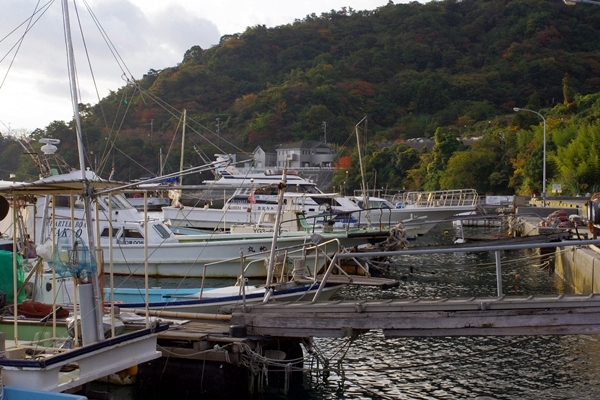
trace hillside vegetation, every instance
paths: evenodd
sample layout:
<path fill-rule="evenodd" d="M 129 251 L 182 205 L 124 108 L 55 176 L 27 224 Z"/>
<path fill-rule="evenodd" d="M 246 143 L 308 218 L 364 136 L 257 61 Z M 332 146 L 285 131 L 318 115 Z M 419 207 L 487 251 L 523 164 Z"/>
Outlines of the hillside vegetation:
<path fill-rule="evenodd" d="M 107 177 L 112 167 L 118 179 L 128 180 L 157 173 L 162 148 L 165 173 L 178 170 L 182 112 L 186 109 L 188 130 L 185 151 L 185 166 L 203 163 L 199 153 L 211 160 L 216 152 L 252 152 L 257 145 L 268 147 L 304 139 L 325 139 L 340 154 L 334 186 L 348 192 L 359 187 L 355 126 L 366 115 L 368 123 L 359 127 L 365 142 L 365 172 L 370 187 L 403 189 L 474 188 L 485 194 L 541 193 L 543 157 L 543 125 L 540 117 L 530 112 L 513 112 L 514 107 L 528 108 L 545 115 L 547 132 L 547 184 L 562 183 L 563 195 L 595 191 L 600 173 L 600 92 L 600 7 L 582 4 L 571 8 L 558 0 L 446 0 L 426 3 L 388 4 L 377 9 L 365 11 L 346 9 L 309 15 L 290 24 L 273 28 L 254 26 L 239 34 L 223 36 L 219 44 L 206 50 L 195 45 L 185 53 L 180 64 L 160 71 L 150 70 L 143 78 L 115 91 L 95 105 L 84 105 L 82 113 L 87 148 L 95 154 L 87 161 Z M 72 124 L 58 121 L 33 133 L 31 139 L 50 136 L 65 140 L 60 152 L 76 166 Z M 0 167 L 25 179 L 36 174 L 27 156 L 21 156 L 16 165 L 14 153 L 1 158 Z M 418 137 L 434 138 L 436 144 L 431 151 L 412 149 L 405 140 Z M 460 139 L 478 137 L 472 146 L 466 147 Z M 200 181 L 198 175 L 187 182 Z"/>

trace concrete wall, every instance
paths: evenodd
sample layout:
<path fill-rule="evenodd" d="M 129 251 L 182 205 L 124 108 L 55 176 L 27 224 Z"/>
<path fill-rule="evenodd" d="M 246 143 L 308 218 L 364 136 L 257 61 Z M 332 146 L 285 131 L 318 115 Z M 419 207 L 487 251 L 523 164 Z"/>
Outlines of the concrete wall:
<path fill-rule="evenodd" d="M 577 293 L 587 294 L 592 293 L 600 293 L 600 253 L 592 248 L 582 248 L 573 246 L 571 247 L 557 248 L 556 252 L 555 273 L 562 277 Z"/>

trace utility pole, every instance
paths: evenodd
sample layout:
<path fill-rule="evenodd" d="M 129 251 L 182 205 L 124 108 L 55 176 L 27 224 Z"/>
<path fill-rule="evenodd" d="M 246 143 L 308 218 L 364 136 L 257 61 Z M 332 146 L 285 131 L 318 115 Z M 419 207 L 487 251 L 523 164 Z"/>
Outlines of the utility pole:
<path fill-rule="evenodd" d="M 324 144 L 327 144 L 327 139 L 326 135 L 327 129 L 327 122 L 325 121 L 323 121 L 324 137 Z"/>

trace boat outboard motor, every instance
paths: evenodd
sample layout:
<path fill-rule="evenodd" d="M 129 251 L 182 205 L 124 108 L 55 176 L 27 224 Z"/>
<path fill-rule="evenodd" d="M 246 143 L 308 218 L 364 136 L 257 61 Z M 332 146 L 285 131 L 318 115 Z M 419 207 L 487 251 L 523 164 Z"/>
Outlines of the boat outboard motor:
<path fill-rule="evenodd" d="M 10 205 L 8 201 L 5 197 L 1 196 L 0 197 L 0 221 L 4 220 L 8 214 L 10 210 Z"/>

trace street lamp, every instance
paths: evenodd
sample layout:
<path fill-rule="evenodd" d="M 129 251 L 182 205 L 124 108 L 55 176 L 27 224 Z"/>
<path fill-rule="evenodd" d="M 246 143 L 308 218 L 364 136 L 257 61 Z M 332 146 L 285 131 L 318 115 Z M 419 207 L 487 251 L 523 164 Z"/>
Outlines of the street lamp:
<path fill-rule="evenodd" d="M 566 5 L 573 6 L 577 4 L 578 3 L 586 3 L 591 4 L 600 5 L 600 1 L 588 0 L 563 0 L 563 1 Z"/>
<path fill-rule="evenodd" d="M 542 190 L 542 194 L 543 206 L 546 207 L 546 121 L 543 115 L 538 112 L 528 109 L 515 107 L 513 109 L 515 112 L 524 111 L 536 114 L 543 120 L 543 173 Z"/>

